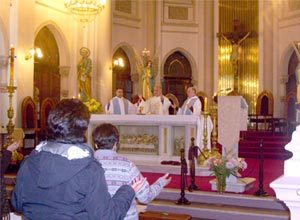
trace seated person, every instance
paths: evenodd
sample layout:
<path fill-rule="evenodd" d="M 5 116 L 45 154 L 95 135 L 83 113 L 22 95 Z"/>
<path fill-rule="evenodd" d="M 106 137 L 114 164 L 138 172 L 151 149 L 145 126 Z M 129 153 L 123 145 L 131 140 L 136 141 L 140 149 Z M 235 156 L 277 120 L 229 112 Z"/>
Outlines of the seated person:
<path fill-rule="evenodd" d="M 154 93 L 153 91 L 154 96 L 148 99 L 147 102 L 147 108 L 146 113 L 162 115 L 169 115 L 169 108 L 171 105 L 171 103 L 169 99 L 162 94 L 162 89 L 160 85 L 156 85 L 154 88 Z"/>
<path fill-rule="evenodd" d="M 146 103 L 144 97 L 143 99 L 142 95 L 135 95 L 132 99 L 132 104 L 136 107 L 137 111 L 136 114 L 145 114 L 146 107 Z"/>
<path fill-rule="evenodd" d="M 135 195 L 135 191 L 139 190 L 144 183 L 142 179 L 131 186 L 123 184 L 112 198 L 108 191 L 103 169 L 99 163 L 93 158 L 93 150 L 86 143 L 86 133 L 90 118 L 90 114 L 87 107 L 78 99 L 64 99 L 48 114 L 48 140 L 40 143 L 24 161 L 17 175 L 17 179 L 12 196 L 12 203 L 17 212 L 23 213 L 26 219 L 108 219 L 123 219 L 125 216 Z"/>
<path fill-rule="evenodd" d="M 193 87 L 191 86 L 187 88 L 187 98 L 180 109 L 179 109 L 177 114 L 180 115 L 196 115 L 200 116 L 201 114 L 201 102 L 197 95 L 196 94 L 196 89 Z"/>
<path fill-rule="evenodd" d="M 133 111 L 136 112 L 136 108 L 133 105 L 128 99 L 124 98 L 124 94 L 123 89 L 119 88 L 116 91 L 116 96 L 111 99 L 108 106 L 108 114 L 119 114 L 123 115 L 133 113 Z"/>
<path fill-rule="evenodd" d="M 130 184 L 136 178 L 142 177 L 142 175 L 138 169 L 131 161 L 124 157 L 120 155 L 116 152 L 119 141 L 119 133 L 116 127 L 111 124 L 102 124 L 96 128 L 93 132 L 92 136 L 94 143 L 95 148 L 97 149 L 94 155 L 95 157 L 101 164 L 105 171 L 105 177 L 108 185 L 108 189 L 111 195 L 113 196 L 121 186 Z M 168 174 L 163 175 L 165 176 L 159 178 L 155 183 L 150 186 L 148 182 L 145 181 L 140 191 L 136 192 L 136 197 L 139 202 L 146 204 L 153 200 L 161 191 L 171 180 Z M 124 220 L 138 220 L 138 215 L 136 205 L 136 201 L 134 200 L 131 205 Z"/>

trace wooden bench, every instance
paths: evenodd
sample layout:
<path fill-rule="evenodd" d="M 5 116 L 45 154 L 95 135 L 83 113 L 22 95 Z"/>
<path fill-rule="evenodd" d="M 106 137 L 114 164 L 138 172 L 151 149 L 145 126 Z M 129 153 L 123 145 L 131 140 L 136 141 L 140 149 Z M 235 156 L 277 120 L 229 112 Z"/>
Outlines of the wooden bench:
<path fill-rule="evenodd" d="M 145 212 L 141 212 L 139 215 L 139 220 L 190 220 L 193 218 L 189 215 L 183 214 L 179 214 L 164 212 L 157 212 L 151 211 L 147 211 Z"/>

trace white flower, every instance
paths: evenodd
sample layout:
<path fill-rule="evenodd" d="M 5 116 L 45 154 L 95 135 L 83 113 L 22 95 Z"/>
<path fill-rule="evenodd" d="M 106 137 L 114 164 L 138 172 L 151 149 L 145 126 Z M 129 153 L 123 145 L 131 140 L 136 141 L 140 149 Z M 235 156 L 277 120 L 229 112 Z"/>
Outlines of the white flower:
<path fill-rule="evenodd" d="M 230 161 L 226 162 L 226 166 L 225 164 L 226 168 L 231 170 L 235 168 L 235 164 Z"/>

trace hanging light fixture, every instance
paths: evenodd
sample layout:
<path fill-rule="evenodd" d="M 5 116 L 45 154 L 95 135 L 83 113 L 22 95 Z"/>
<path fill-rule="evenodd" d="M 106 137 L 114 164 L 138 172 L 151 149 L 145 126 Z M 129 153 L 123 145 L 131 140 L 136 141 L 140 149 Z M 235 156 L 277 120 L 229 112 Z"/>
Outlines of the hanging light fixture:
<path fill-rule="evenodd" d="M 75 18 L 81 22 L 86 23 L 93 21 L 99 12 L 104 9 L 106 2 L 106 0 L 65 0 L 64 2 L 65 6 L 75 17 Z"/>

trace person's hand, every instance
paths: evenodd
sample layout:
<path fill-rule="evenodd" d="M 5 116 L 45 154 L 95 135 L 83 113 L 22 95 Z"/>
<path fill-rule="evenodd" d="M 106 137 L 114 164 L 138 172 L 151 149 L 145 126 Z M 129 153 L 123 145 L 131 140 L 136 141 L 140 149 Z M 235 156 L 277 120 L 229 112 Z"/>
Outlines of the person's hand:
<path fill-rule="evenodd" d="M 171 181 L 172 179 L 172 177 L 170 177 L 169 173 L 166 173 L 165 175 L 161 177 L 164 182 L 164 186 L 168 185 Z"/>
<path fill-rule="evenodd" d="M 17 141 L 15 141 L 7 147 L 7 150 L 11 151 L 11 152 L 15 150 L 20 146 L 21 142 L 21 140 Z"/>
<path fill-rule="evenodd" d="M 131 186 L 135 192 L 136 193 L 139 191 L 145 182 L 146 180 L 147 179 L 141 176 L 138 177 L 133 180 L 133 181 Z"/>

